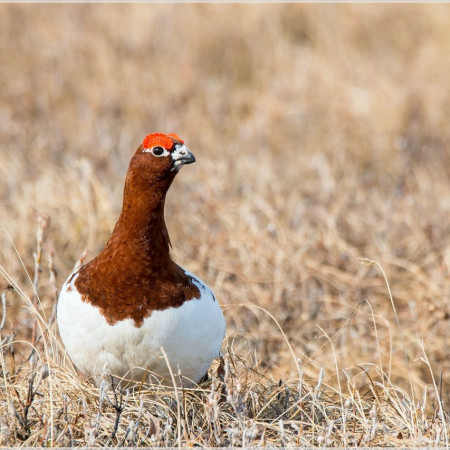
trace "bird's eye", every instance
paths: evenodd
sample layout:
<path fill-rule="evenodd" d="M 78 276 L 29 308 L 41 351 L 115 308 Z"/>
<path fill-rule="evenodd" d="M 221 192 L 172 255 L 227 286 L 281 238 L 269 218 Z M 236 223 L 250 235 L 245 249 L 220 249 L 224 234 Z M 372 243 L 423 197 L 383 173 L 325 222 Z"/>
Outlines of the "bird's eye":
<path fill-rule="evenodd" d="M 164 151 L 164 148 L 160 146 L 157 146 L 152 149 L 152 153 L 156 156 L 160 156 L 163 155 Z"/>

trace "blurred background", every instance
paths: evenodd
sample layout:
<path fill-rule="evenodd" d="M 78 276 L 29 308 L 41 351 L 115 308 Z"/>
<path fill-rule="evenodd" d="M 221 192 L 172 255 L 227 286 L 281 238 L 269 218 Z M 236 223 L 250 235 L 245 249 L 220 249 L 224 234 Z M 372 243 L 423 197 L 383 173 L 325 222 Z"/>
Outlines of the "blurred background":
<path fill-rule="evenodd" d="M 342 380 L 360 384 L 368 383 L 362 367 L 376 380 L 382 371 L 394 382 L 432 395 L 431 372 L 449 391 L 450 267 L 450 125 L 450 5 L 208 5 L 204 4 L 70 5 L 5 5 L 0 5 L 0 264 L 24 291 L 33 294 L 26 270 L 33 277 L 37 214 L 47 214 L 52 221 L 46 232 L 38 292 L 47 315 L 56 301 L 49 280 L 47 257 L 53 250 L 59 288 L 86 248 L 88 260 L 102 250 L 121 208 L 123 184 L 129 160 L 145 135 L 151 132 L 175 132 L 184 139 L 198 160 L 179 174 L 168 195 L 166 218 L 177 262 L 203 278 L 213 288 L 225 311 L 228 325 L 227 345 L 270 378 L 295 376 L 299 362 L 307 377 L 315 377 L 322 366 L 328 383 L 335 383 L 335 366 L 342 370 Z M 28 339 L 30 332 L 30 315 L 19 296 L 2 280 L 10 320 L 5 327 Z M 391 290 L 400 326 L 396 322 L 386 280 Z M 280 329 L 284 331 L 294 354 L 294 358 Z M 378 263 L 368 264 L 358 258 L 368 258 Z"/>

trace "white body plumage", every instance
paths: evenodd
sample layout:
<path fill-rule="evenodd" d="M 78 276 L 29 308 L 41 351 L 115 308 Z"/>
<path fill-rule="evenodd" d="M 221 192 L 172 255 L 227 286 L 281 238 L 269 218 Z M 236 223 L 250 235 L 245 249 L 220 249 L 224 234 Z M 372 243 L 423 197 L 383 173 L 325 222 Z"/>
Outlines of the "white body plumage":
<path fill-rule="evenodd" d="M 150 316 L 144 319 L 142 326 L 136 327 L 132 319 L 121 320 L 113 325 L 108 324 L 98 308 L 83 300 L 75 285 L 76 276 L 68 278 L 60 293 L 57 309 L 57 320 L 61 337 L 68 354 L 75 365 L 84 375 L 92 376 L 98 383 L 106 362 L 111 374 L 134 382 L 149 381 L 149 373 L 154 373 L 166 384 L 172 384 L 167 362 L 161 351 L 163 347 L 176 378 L 179 368 L 185 380 L 183 384 L 188 387 L 192 382 L 197 383 L 206 373 L 213 359 L 220 356 L 220 348 L 225 332 L 225 320 L 220 306 L 209 288 L 198 278 L 186 271 L 200 291 L 200 298 L 186 301 L 179 307 L 152 312 Z"/>

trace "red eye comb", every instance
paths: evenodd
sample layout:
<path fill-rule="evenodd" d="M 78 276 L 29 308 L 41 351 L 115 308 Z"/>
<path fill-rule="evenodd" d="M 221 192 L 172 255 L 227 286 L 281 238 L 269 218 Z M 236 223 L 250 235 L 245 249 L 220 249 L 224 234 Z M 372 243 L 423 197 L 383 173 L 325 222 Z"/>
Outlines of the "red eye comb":
<path fill-rule="evenodd" d="M 175 134 L 169 134 L 157 133 L 153 133 L 146 136 L 143 141 L 142 146 L 147 149 L 157 146 L 160 146 L 168 150 L 170 150 L 173 146 L 173 140 L 180 141 L 178 142 L 185 143 Z"/>

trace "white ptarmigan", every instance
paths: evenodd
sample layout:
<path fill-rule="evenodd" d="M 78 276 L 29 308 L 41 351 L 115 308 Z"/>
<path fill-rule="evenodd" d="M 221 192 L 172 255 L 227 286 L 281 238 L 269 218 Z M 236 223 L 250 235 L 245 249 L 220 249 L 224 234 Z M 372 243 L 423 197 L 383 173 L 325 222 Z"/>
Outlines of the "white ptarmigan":
<path fill-rule="evenodd" d="M 174 374 L 180 369 L 186 386 L 196 383 L 205 375 L 213 359 L 220 356 L 220 348 L 225 332 L 225 322 L 222 310 L 212 292 L 204 282 L 172 261 L 169 252 L 170 241 L 164 218 L 164 206 L 166 194 L 177 173 L 183 165 L 195 162 L 194 156 L 179 137 L 174 134 L 153 133 L 147 136 L 132 158 L 126 175 L 122 212 L 103 251 L 95 258 L 71 274 L 63 286 L 58 299 L 57 320 L 61 337 L 68 354 L 75 365 L 82 373 L 99 381 L 106 362 L 111 374 L 117 377 L 137 382 L 149 380 L 149 375 L 154 374 L 166 384 L 172 383 L 167 361 L 160 349 L 163 348 Z"/>

